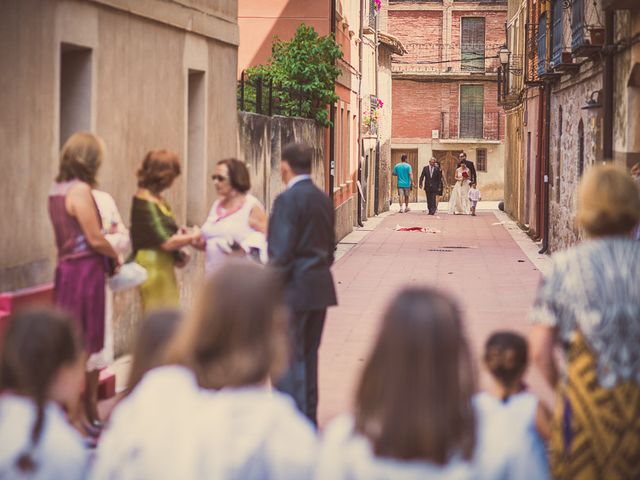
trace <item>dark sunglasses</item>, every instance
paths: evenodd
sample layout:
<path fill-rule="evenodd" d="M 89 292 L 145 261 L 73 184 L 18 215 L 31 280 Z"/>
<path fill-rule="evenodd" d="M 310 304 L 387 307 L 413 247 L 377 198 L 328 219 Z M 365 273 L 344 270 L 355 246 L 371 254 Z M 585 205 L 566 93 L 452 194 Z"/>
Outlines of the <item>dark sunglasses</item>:
<path fill-rule="evenodd" d="M 221 175 L 215 174 L 211 176 L 212 180 L 222 182 L 226 181 L 228 178 Z"/>

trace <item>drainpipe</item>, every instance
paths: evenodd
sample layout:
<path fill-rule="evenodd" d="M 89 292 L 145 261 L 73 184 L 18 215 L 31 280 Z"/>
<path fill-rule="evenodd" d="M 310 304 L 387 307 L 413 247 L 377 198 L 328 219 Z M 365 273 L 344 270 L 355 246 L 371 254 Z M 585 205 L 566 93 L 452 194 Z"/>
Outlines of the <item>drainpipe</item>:
<path fill-rule="evenodd" d="M 374 183 L 374 214 L 379 215 L 379 185 L 380 153 L 379 127 L 376 130 L 376 147 L 375 160 Z M 375 29 L 374 33 L 375 53 L 375 93 L 376 99 L 378 98 L 379 82 L 378 74 L 379 64 L 379 37 L 378 33 L 379 19 L 380 11 L 375 16 Z"/>
<path fill-rule="evenodd" d="M 358 167 L 357 174 L 357 179 L 361 189 L 362 187 L 362 158 L 364 150 L 362 135 L 362 91 L 363 69 L 363 56 L 364 50 L 363 46 L 364 34 L 364 20 L 365 0 L 360 0 L 359 37 L 359 42 L 358 53 L 359 57 L 358 70 L 359 74 L 358 83 L 358 134 L 357 163 Z M 360 193 L 360 189 L 357 189 L 357 222 L 358 226 L 363 227 L 362 200 Z"/>
<path fill-rule="evenodd" d="M 551 113 L 551 84 L 545 83 L 545 119 L 544 142 L 544 165 L 543 170 L 544 178 L 543 191 L 544 213 L 543 242 L 542 247 L 538 253 L 543 254 L 547 252 L 549 248 L 549 237 L 550 227 L 549 223 L 550 211 L 549 179 L 550 175 L 550 135 Z"/>
<path fill-rule="evenodd" d="M 604 54 L 603 97 L 603 160 L 613 160 L 613 125 L 614 103 L 614 54 L 615 50 L 614 39 L 614 11 L 608 8 L 605 12 L 605 39 Z"/>
<path fill-rule="evenodd" d="M 334 184 L 335 162 L 335 132 L 336 108 L 333 104 L 330 107 L 330 120 L 331 124 L 329 134 L 329 146 L 330 150 L 329 155 L 330 162 L 329 169 L 329 196 L 333 203 L 334 197 Z M 335 40 L 336 32 L 336 0 L 332 0 L 331 4 L 330 23 L 331 31 Z M 335 90 L 335 83 L 334 85 L 334 92 Z"/>

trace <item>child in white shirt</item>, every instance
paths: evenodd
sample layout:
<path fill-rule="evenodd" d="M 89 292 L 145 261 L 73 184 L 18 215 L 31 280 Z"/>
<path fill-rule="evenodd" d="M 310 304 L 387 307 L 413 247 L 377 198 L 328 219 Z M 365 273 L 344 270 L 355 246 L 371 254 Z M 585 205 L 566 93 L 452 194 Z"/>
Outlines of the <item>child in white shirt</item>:
<path fill-rule="evenodd" d="M 86 478 L 89 456 L 81 436 L 69 423 L 65 412 L 76 412 L 84 382 L 84 369 L 85 357 L 74 319 L 62 313 L 43 309 L 24 311 L 13 316 L 9 322 L 0 356 L 0 466 L 0 477 L 4 479 L 30 479 L 49 480 L 58 479 L 81 480 Z"/>
<path fill-rule="evenodd" d="M 476 215 L 476 207 L 478 202 L 481 198 L 481 193 L 477 188 L 476 189 L 477 185 L 476 183 L 472 183 L 469 190 L 468 195 L 471 205 L 471 215 L 474 216 Z"/>
<path fill-rule="evenodd" d="M 537 397 L 527 391 L 522 379 L 527 367 L 528 349 L 526 339 L 514 332 L 494 332 L 485 345 L 484 364 L 494 380 L 494 386 L 491 391 L 477 394 L 473 399 L 477 421 L 477 440 L 475 458 L 476 479 L 481 480 L 505 479 L 514 480 L 548 480 L 550 476 L 544 441 L 550 434 L 550 412 L 540 402 Z"/>

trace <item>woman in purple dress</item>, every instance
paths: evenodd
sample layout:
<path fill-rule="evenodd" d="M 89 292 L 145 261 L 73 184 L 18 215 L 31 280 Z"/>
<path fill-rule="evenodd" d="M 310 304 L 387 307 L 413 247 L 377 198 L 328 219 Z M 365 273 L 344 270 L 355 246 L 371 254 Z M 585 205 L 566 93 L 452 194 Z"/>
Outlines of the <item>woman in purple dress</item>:
<path fill-rule="evenodd" d="M 58 257 L 54 285 L 54 303 L 61 308 L 74 316 L 84 337 L 84 344 L 88 354 L 99 352 L 104 346 L 105 315 L 105 282 L 106 272 L 115 269 L 119 263 L 118 255 L 102 233 L 100 217 L 92 193 L 92 188 L 96 183 L 96 175 L 104 156 L 104 148 L 102 140 L 90 133 L 75 133 L 67 141 L 62 148 L 58 175 L 49 194 L 49 211 L 54 231 Z M 100 370 L 87 371 L 84 401 L 85 411 L 88 421 L 95 426 L 99 426 L 97 407 L 97 392 Z"/>

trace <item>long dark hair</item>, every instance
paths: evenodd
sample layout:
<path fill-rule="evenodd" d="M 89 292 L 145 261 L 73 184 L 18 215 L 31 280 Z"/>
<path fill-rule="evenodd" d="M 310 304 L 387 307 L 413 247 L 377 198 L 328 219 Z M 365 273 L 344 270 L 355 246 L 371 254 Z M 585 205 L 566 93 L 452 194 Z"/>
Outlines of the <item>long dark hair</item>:
<path fill-rule="evenodd" d="M 402 291 L 386 312 L 376 345 L 365 367 L 355 399 L 356 429 L 370 440 L 376 455 L 404 460 L 423 460 L 442 465 L 446 463 L 457 453 L 467 460 L 472 456 L 475 440 L 475 420 L 471 402 L 474 386 L 469 348 L 464 337 L 460 312 L 455 302 L 445 295 L 429 288 L 409 288 Z"/>
<path fill-rule="evenodd" d="M 528 357 L 528 347 L 526 339 L 522 336 L 514 332 L 506 331 L 492 333 L 485 345 L 484 361 L 491 375 L 503 386 L 508 389 L 512 389 L 517 388 L 527 367 Z M 502 399 L 504 403 L 508 400 L 509 394 L 506 394 Z"/>
<path fill-rule="evenodd" d="M 39 442 L 44 428 L 45 418 L 44 410 L 48 392 L 52 382 L 61 367 L 77 361 L 82 352 L 81 342 L 75 323 L 71 317 L 56 310 L 36 309 L 16 314 L 10 320 L 3 343 L 2 353 L 0 359 L 0 390 L 8 389 L 18 394 L 31 397 L 36 404 L 36 415 L 30 438 L 30 446 L 18 457 L 17 464 L 19 469 L 26 472 L 35 470 L 37 466 L 33 458 L 33 453 Z"/>

